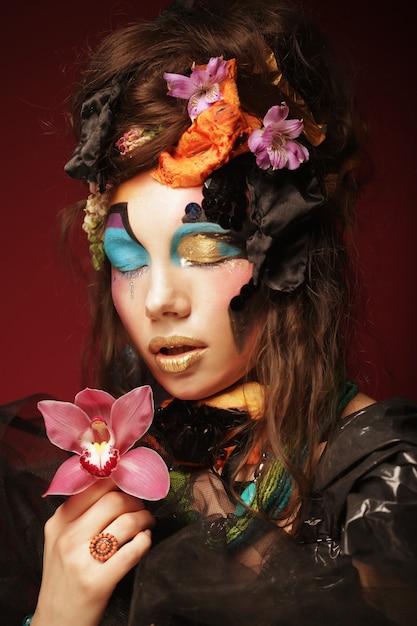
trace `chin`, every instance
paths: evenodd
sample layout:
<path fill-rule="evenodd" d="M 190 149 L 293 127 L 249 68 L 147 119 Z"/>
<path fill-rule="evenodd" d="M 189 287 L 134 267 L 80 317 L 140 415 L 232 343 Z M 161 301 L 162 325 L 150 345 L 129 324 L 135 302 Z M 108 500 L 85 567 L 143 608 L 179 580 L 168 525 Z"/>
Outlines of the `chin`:
<path fill-rule="evenodd" d="M 238 381 L 227 382 L 221 381 L 216 384 L 214 383 L 209 385 L 205 384 L 201 384 L 197 381 L 190 380 L 191 377 L 180 376 L 175 380 L 173 379 L 168 381 L 159 379 L 158 381 L 168 394 L 180 400 L 197 401 L 201 400 L 219 393 L 228 387 Z"/>

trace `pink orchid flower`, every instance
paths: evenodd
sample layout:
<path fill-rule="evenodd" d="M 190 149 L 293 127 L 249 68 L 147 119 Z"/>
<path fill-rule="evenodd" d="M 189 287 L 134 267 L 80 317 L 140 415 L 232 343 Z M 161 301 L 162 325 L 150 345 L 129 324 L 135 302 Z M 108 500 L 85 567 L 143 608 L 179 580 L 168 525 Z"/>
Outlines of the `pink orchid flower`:
<path fill-rule="evenodd" d="M 227 62 L 220 57 L 212 57 L 204 70 L 193 66 L 190 77 L 172 73 L 164 73 L 164 78 L 167 82 L 168 86 L 168 95 L 182 99 L 189 100 L 188 106 L 188 110 L 191 120 L 194 120 L 202 111 L 207 109 L 215 102 L 219 101 L 221 98 L 220 84 L 228 77 L 228 69 Z"/>
<path fill-rule="evenodd" d="M 71 495 L 81 492 L 101 478 L 111 477 L 115 483 L 122 491 L 145 500 L 158 500 L 166 496 L 169 489 L 169 474 L 166 464 L 157 452 L 144 446 L 130 449 L 144 435 L 150 426 L 153 418 L 153 400 L 150 386 L 142 386 L 135 389 L 116 399 L 105 391 L 87 388 L 77 394 L 73 403 L 50 400 L 39 401 L 38 407 L 44 418 L 48 439 L 58 447 L 75 453 L 59 467 L 45 495 Z"/>
<path fill-rule="evenodd" d="M 309 159 L 309 153 L 306 147 L 293 139 L 300 135 L 303 130 L 304 126 L 302 121 L 297 119 L 287 119 L 290 110 L 284 101 L 282 104 L 271 107 L 266 114 L 263 120 L 263 128 L 255 130 L 252 132 L 248 140 L 249 149 L 256 155 L 256 164 L 262 169 L 268 169 L 271 165 L 274 170 L 278 169 L 287 168 L 291 170 L 297 169 L 301 164 Z"/>

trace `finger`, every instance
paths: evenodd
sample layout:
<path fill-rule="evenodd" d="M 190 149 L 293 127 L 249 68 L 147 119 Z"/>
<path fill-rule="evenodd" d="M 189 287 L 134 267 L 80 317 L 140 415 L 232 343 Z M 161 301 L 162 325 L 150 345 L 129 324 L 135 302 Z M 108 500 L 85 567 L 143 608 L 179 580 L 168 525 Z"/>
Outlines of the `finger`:
<path fill-rule="evenodd" d="M 145 509 L 144 510 L 122 514 L 104 528 L 102 532 L 108 532 L 115 536 L 119 544 L 122 545 L 128 541 L 138 533 L 146 529 L 152 529 L 155 524 L 155 519 L 151 513 Z"/>
<path fill-rule="evenodd" d="M 140 561 L 150 549 L 152 545 L 151 530 L 147 529 L 138 533 L 128 542 L 123 545 L 109 560 L 104 563 L 97 562 L 98 568 L 102 568 L 103 575 L 107 577 L 109 570 L 116 579 L 120 579 Z"/>
<path fill-rule="evenodd" d="M 128 513 L 120 516 L 101 532 L 98 533 L 90 540 L 89 549 L 91 556 L 100 562 L 105 562 L 114 556 L 115 552 L 131 541 L 136 535 L 141 534 L 144 530 L 149 531 L 155 524 L 155 520 L 149 511 L 144 510 L 132 513 Z"/>
<path fill-rule="evenodd" d="M 101 479 L 82 492 L 71 496 L 57 509 L 57 513 L 61 519 L 61 523 L 68 523 L 78 518 L 96 502 L 106 494 L 111 491 L 116 491 L 118 488 L 112 479 L 108 478 L 109 479 Z"/>
<path fill-rule="evenodd" d="M 69 501 L 63 505 L 57 512 L 58 514 L 57 522 L 65 524 L 76 522 L 78 520 L 86 530 L 86 532 L 94 534 L 102 529 L 123 513 L 143 510 L 145 506 L 142 501 L 133 496 L 129 495 L 117 490 L 106 490 L 97 492 L 83 500 L 82 507 L 78 502 L 74 503 Z M 88 501 L 91 501 L 88 507 L 85 506 Z M 68 503 L 68 508 L 65 506 Z M 76 513 L 79 515 L 75 517 Z"/>

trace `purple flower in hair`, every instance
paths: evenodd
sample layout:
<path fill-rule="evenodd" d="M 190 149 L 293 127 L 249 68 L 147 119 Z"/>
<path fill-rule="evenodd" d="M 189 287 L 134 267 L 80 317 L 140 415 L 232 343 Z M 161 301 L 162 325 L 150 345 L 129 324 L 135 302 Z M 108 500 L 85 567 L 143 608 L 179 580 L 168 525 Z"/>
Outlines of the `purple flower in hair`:
<path fill-rule="evenodd" d="M 248 140 L 249 149 L 256 155 L 256 162 L 259 168 L 267 170 L 270 166 L 274 170 L 285 168 L 292 170 L 297 169 L 301 163 L 309 160 L 309 153 L 306 147 L 294 140 L 300 135 L 303 130 L 304 126 L 302 121 L 297 119 L 287 119 L 290 110 L 284 101 L 281 105 L 277 105 L 270 108 L 263 119 L 263 128 L 253 131 Z"/>
<path fill-rule="evenodd" d="M 168 86 L 168 95 L 182 99 L 189 100 L 188 105 L 188 112 L 192 121 L 203 111 L 207 109 L 214 103 L 221 99 L 221 92 L 220 85 L 228 76 L 228 67 L 227 62 L 220 57 L 212 57 L 205 68 L 193 66 L 190 77 L 179 74 L 171 73 L 164 73 L 164 78 L 167 82 Z"/>

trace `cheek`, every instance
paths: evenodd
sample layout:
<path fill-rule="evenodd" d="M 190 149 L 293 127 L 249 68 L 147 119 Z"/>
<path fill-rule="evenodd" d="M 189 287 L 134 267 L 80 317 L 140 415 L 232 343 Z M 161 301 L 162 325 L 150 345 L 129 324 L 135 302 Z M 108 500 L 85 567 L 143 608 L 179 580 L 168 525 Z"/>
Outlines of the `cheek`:
<path fill-rule="evenodd" d="M 242 259 L 238 259 L 230 262 L 225 266 L 218 280 L 216 293 L 218 298 L 228 307 L 232 298 L 239 294 L 242 286 L 248 283 L 252 277 L 253 273 L 253 265 L 246 260 Z"/>
<path fill-rule="evenodd" d="M 217 319 L 223 319 L 229 330 L 234 344 L 239 353 L 242 353 L 251 341 L 248 340 L 252 338 L 254 324 L 251 324 L 246 307 L 240 312 L 235 313 L 230 308 L 230 303 L 232 299 L 240 293 L 242 286 L 248 283 L 252 277 L 253 273 L 253 265 L 245 260 L 237 260 L 231 262 L 218 279 L 211 295 L 211 299 L 216 312 Z"/>
<path fill-rule="evenodd" d="M 116 270 L 112 267 L 111 280 L 111 291 L 112 299 L 116 309 L 119 313 L 124 307 L 124 303 L 126 299 L 127 295 L 127 288 L 128 282 L 125 276 L 123 276 Z"/>
<path fill-rule="evenodd" d="M 134 313 L 134 290 L 136 277 L 134 273 L 131 275 L 122 274 L 116 270 L 112 268 L 111 285 L 111 293 L 114 306 L 123 324 L 127 327 L 129 326 L 129 321 Z"/>

